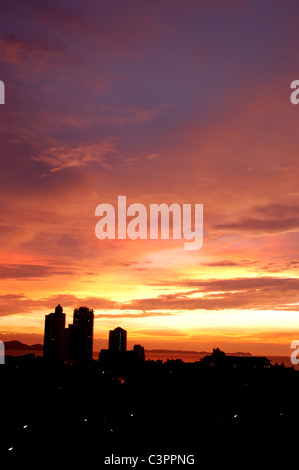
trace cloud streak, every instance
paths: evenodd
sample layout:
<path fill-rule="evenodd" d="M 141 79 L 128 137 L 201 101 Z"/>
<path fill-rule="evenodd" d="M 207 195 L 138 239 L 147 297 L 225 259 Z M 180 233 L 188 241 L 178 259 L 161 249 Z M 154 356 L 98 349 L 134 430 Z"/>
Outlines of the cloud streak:
<path fill-rule="evenodd" d="M 0 265 L 0 279 L 34 279 L 43 278 L 55 275 L 72 275 L 73 271 L 69 271 L 56 267 L 52 267 L 48 265 L 26 264 L 7 264 L 5 265 Z"/>
<path fill-rule="evenodd" d="M 72 308 L 77 305 L 86 305 L 96 310 L 108 310 L 112 312 L 96 314 L 96 318 L 143 318 L 157 316 L 167 316 L 181 314 L 185 311 L 200 310 L 215 311 L 231 309 L 242 310 L 264 310 L 299 311 L 299 305 L 297 293 L 299 288 L 299 279 L 293 278 L 259 277 L 261 278 L 242 278 L 219 280 L 208 280 L 202 281 L 190 280 L 182 281 L 177 284 L 177 288 L 188 287 L 188 291 L 179 291 L 173 294 L 163 294 L 153 297 L 134 299 L 124 302 L 116 301 L 102 297 L 80 297 L 70 294 L 62 294 L 34 300 L 27 297 L 22 294 L 4 295 L 0 296 L 0 309 L 1 315 L 5 315 L 17 313 L 24 313 L 34 310 L 52 308 L 59 303 L 65 307 Z"/>
<path fill-rule="evenodd" d="M 298 231 L 299 227 L 299 216 L 298 218 L 299 207 L 290 205 L 280 205 L 270 204 L 266 206 L 254 208 L 253 212 L 257 213 L 258 217 L 254 217 L 241 218 L 235 222 L 216 225 L 216 229 L 220 230 L 246 232 L 253 235 L 257 233 L 271 234 L 288 232 L 293 231 Z"/>
<path fill-rule="evenodd" d="M 56 172 L 68 168 L 81 168 L 93 163 L 94 163 L 106 169 L 111 169 L 106 158 L 107 154 L 115 152 L 114 144 L 113 141 L 107 141 L 96 145 L 88 145 L 80 147 L 66 147 L 62 146 L 58 147 L 53 147 L 39 155 L 30 157 L 34 160 L 41 162 L 51 167 L 50 172 Z"/>

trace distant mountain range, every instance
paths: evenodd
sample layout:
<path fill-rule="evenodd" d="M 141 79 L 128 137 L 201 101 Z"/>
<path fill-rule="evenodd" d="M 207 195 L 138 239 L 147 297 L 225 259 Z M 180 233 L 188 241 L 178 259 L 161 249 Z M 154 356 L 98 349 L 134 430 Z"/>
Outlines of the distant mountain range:
<path fill-rule="evenodd" d="M 24 350 L 28 351 L 33 350 L 37 351 L 39 350 L 43 350 L 43 345 L 39 344 L 29 345 L 23 343 L 19 341 L 13 340 L 14 341 L 10 341 L 4 342 L 5 348 L 6 351 L 11 350 Z"/>
<path fill-rule="evenodd" d="M 193 355 L 197 354 L 200 355 L 210 355 L 211 353 L 212 352 L 202 351 L 195 351 L 177 350 L 157 349 L 152 349 L 150 350 L 145 350 L 145 353 L 161 353 L 165 354 L 170 353 L 174 354 Z M 226 353 L 227 356 L 252 356 L 252 354 L 248 352 L 235 352 L 231 353 Z"/>
<path fill-rule="evenodd" d="M 43 344 L 38 344 L 28 345 L 16 340 L 4 342 L 6 352 L 7 351 L 11 350 L 30 351 L 43 351 Z M 179 350 L 157 349 L 146 349 L 145 353 L 169 354 L 182 355 L 210 355 L 212 352 L 202 351 L 193 351 Z M 248 352 L 237 352 L 233 353 L 225 353 L 229 356 L 252 356 L 252 354 Z"/>

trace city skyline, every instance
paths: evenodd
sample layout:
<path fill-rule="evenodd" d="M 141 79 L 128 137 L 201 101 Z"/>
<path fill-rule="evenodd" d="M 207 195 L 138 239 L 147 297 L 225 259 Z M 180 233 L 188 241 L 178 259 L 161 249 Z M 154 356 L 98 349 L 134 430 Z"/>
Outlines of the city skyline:
<path fill-rule="evenodd" d="M 65 1 L 39 2 L 29 0 L 25 3 L 2 2 L 0 6 L 0 80 L 5 86 L 5 104 L 1 104 L 0 241 L 0 341 L 18 340 L 28 344 L 43 343 L 44 316 L 57 304 L 63 305 L 66 323 L 71 323 L 75 305 L 90 305 L 94 311 L 94 349 L 101 350 L 107 343 L 106 332 L 120 325 L 130 332 L 130 347 L 139 342 L 147 349 L 211 350 L 216 347 L 227 352 L 244 351 L 259 355 L 291 355 L 290 344 L 299 337 L 299 216 L 298 188 L 299 106 L 291 103 L 291 83 L 298 78 L 297 51 L 299 3 L 276 1 L 185 1 L 169 0 L 146 2 Z M 203 204 L 203 246 L 198 250 L 184 250 L 183 240 L 123 239 L 99 240 L 95 234 L 97 206 L 108 203 L 117 208 L 118 195 L 126 196 L 127 205 L 178 204 Z"/>

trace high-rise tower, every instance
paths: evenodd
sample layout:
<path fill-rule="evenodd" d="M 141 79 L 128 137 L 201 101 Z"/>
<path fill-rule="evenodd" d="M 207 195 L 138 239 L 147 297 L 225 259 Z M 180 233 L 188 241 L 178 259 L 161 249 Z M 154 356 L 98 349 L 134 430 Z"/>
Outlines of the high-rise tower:
<path fill-rule="evenodd" d="M 44 342 L 44 347 L 43 354 L 44 358 L 49 359 L 56 359 L 58 360 L 63 359 L 63 333 L 65 326 L 65 315 L 63 312 L 63 308 L 59 305 L 55 308 L 55 312 L 49 314 L 45 316 Z"/>
<path fill-rule="evenodd" d="M 94 314 L 93 310 L 87 307 L 83 306 L 79 308 L 74 310 L 73 319 L 72 331 L 74 346 L 73 344 L 73 349 L 77 351 L 79 361 L 83 361 L 85 360 L 92 359 L 93 347 L 93 336 Z"/>
<path fill-rule="evenodd" d="M 118 351 L 126 351 L 127 341 L 127 331 L 119 327 L 109 331 L 109 350 Z"/>

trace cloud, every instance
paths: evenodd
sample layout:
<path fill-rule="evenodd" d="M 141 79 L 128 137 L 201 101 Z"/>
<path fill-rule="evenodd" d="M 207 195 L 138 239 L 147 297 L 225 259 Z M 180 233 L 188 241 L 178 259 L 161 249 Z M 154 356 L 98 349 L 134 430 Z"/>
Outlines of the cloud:
<path fill-rule="evenodd" d="M 228 261 L 224 260 L 222 261 L 218 261 L 206 263 L 202 263 L 203 266 L 216 267 L 233 267 L 242 265 L 245 263 L 232 261 L 226 260 Z"/>
<path fill-rule="evenodd" d="M 75 308 L 81 305 L 86 305 L 95 310 L 100 309 L 111 309 L 115 308 L 117 304 L 115 301 L 102 297 L 79 297 L 75 295 L 69 294 L 58 294 L 42 299 L 38 300 L 37 303 L 44 307 L 53 308 L 59 303 L 64 307 Z"/>
<path fill-rule="evenodd" d="M 142 12 L 138 12 L 133 6 L 134 13 L 120 3 L 116 8 L 105 7 L 88 2 L 83 3 L 75 2 L 66 6 L 60 1 L 54 0 L 49 4 L 39 2 L 35 0 L 28 0 L 25 7 L 21 0 L 16 0 L 13 6 L 6 2 L 0 4 L 1 17 L 5 22 L 0 41 L 2 54 L 1 60 L 12 64 L 24 71 L 37 67 L 41 72 L 43 67 L 50 71 L 53 64 L 63 66 L 67 59 L 68 65 L 76 63 L 80 65 L 91 62 L 91 51 L 98 60 L 112 56 L 121 57 L 129 55 L 141 56 L 141 43 L 149 41 L 157 34 L 158 29 L 155 21 Z M 31 26 L 24 28 L 24 24 Z"/>
<path fill-rule="evenodd" d="M 87 26 L 81 11 L 76 11 L 71 5 L 65 6 L 63 4 L 60 0 L 53 0 L 50 5 L 46 3 L 42 4 L 37 0 L 28 0 L 26 4 L 26 9 L 23 10 L 24 15 L 28 16 L 35 25 L 35 26 L 44 25 L 52 21 L 63 24 L 64 29 L 68 24 L 70 28 L 74 27 L 79 28 L 83 26 Z M 10 4 L 2 1 L 0 10 L 3 17 L 9 18 L 12 8 Z M 20 11 L 24 5 L 22 0 L 14 0 L 14 8 Z"/>
<path fill-rule="evenodd" d="M 104 298 L 79 298 L 74 295 L 70 294 L 53 295 L 46 298 L 33 299 L 21 293 L 19 294 L 8 294 L 0 295 L 0 316 L 4 316 L 16 314 L 25 314 L 37 310 L 50 309 L 48 310 L 54 311 L 55 306 L 60 303 L 63 307 L 70 308 L 75 308 L 81 305 L 87 305 L 91 308 L 95 308 L 99 309 L 104 308 L 111 308 L 115 306 L 115 302 L 109 300 Z"/>
<path fill-rule="evenodd" d="M 51 172 L 56 172 L 66 168 L 76 167 L 77 168 L 81 168 L 87 166 L 91 163 L 96 163 L 100 166 L 106 169 L 110 168 L 104 156 L 108 153 L 115 152 L 114 145 L 112 140 L 108 140 L 96 145 L 89 145 L 78 147 L 65 146 L 53 147 L 44 152 L 39 155 L 30 157 L 34 160 L 45 163 L 51 167 Z"/>
<path fill-rule="evenodd" d="M 34 308 L 35 302 L 33 299 L 28 298 L 23 294 L 5 294 L 0 296 L 0 316 L 4 316 L 16 314 L 25 313 L 31 312 Z"/>
<path fill-rule="evenodd" d="M 20 39 L 20 37 L 11 32 L 5 32 L 1 31 L 0 36 L 1 57 L 0 61 L 12 64 L 18 67 L 30 66 L 47 66 L 47 69 L 52 64 L 56 63 L 67 56 L 65 48 L 61 43 L 57 44 L 53 43 L 51 45 L 39 38 L 29 37 Z"/>
<path fill-rule="evenodd" d="M 155 159 L 163 156 L 162 154 L 158 153 L 155 153 L 147 155 L 146 159 L 151 160 L 151 159 Z"/>
<path fill-rule="evenodd" d="M 274 204 L 272 203 L 264 206 L 255 206 L 246 210 L 246 217 L 231 214 L 230 218 L 235 220 L 231 222 L 227 222 L 215 225 L 213 228 L 222 232 L 236 232 L 245 233 L 250 236 L 255 235 L 270 235 L 298 231 L 299 227 L 299 207 L 291 203 L 289 204 Z"/>
<path fill-rule="evenodd" d="M 167 338 L 172 337 L 189 338 L 189 335 L 182 331 L 174 328 L 168 327 L 164 327 L 166 328 L 149 328 L 145 330 L 136 330 L 134 335 L 139 334 L 141 338 L 142 337 L 152 337 L 156 338 L 160 336 L 163 337 Z"/>
<path fill-rule="evenodd" d="M 271 234 L 280 233 L 292 231 L 297 231 L 299 228 L 299 216 L 294 218 L 274 219 L 266 220 L 251 218 L 243 219 L 234 223 L 220 224 L 215 227 L 219 230 L 246 232 L 250 234 L 262 233 L 266 233 Z"/>
<path fill-rule="evenodd" d="M 109 318 L 112 320 L 115 318 L 146 318 L 158 316 L 167 316 L 176 315 L 176 313 L 174 312 L 164 312 L 142 311 L 137 313 L 132 313 L 124 312 L 117 314 L 113 313 L 105 314 L 97 314 L 96 313 L 95 318 Z M 122 308 L 121 304 L 116 304 L 115 307 L 120 308 Z"/>
<path fill-rule="evenodd" d="M 299 278 L 275 277 L 271 277 L 265 276 L 263 277 L 233 278 L 231 279 L 210 279 L 206 280 L 188 279 L 176 282 L 176 286 L 193 287 L 198 287 L 201 292 L 222 291 L 220 292 L 231 291 L 253 289 L 269 288 L 274 289 L 280 288 L 297 289 L 299 286 Z"/>
<path fill-rule="evenodd" d="M 163 115 L 168 107 L 167 104 L 158 104 L 155 106 L 149 107 L 141 106 L 130 104 L 131 105 L 119 104 L 120 105 L 113 104 L 108 105 L 101 105 L 99 109 L 100 113 L 97 117 L 98 122 L 103 125 L 116 126 L 123 126 L 127 127 L 136 126 L 146 123 L 153 120 L 158 117 Z"/>
<path fill-rule="evenodd" d="M 187 292 L 180 292 L 172 294 L 163 294 L 153 298 L 138 299 L 132 301 L 126 305 L 128 309 L 165 310 L 179 311 L 190 310 L 215 310 L 238 309 L 299 311 L 298 291 L 299 287 L 299 278 L 260 277 L 254 278 L 247 278 L 200 280 L 187 280 L 174 283 L 169 282 L 169 286 L 175 284 L 177 288 L 182 287 L 189 287 L 191 290 Z M 166 286 L 166 282 L 160 284 Z"/>
<path fill-rule="evenodd" d="M 58 268 L 45 265 L 31 264 L 6 264 L 0 266 L 0 279 L 32 279 L 48 277 L 54 275 L 71 275 L 73 272 L 64 270 Z"/>
<path fill-rule="evenodd" d="M 246 217 L 237 217 L 237 220 L 233 222 L 219 224 L 214 227 L 218 230 L 245 232 L 248 234 L 274 234 L 294 231 L 298 231 L 299 227 L 299 207 L 291 204 L 269 204 L 264 206 L 256 206 L 251 209 L 251 215 Z"/>
<path fill-rule="evenodd" d="M 0 316 L 4 316 L 16 314 L 25 314 L 37 310 L 42 310 L 47 309 L 50 311 L 54 311 L 55 306 L 59 304 L 68 309 L 73 309 L 81 305 L 85 305 L 95 310 L 110 310 L 112 313 L 96 313 L 95 318 L 143 318 L 157 316 L 168 316 L 177 313 L 167 312 L 156 312 L 141 310 L 143 311 L 134 312 L 128 311 L 127 304 L 115 301 L 102 297 L 81 297 L 71 294 L 59 294 L 50 296 L 45 298 L 33 299 L 21 293 L 19 294 L 8 294 L 0 295 Z M 115 309 L 120 312 L 115 313 Z M 134 307 L 132 310 L 136 310 Z"/>
<path fill-rule="evenodd" d="M 157 316 L 167 316 L 180 314 L 184 311 L 201 310 L 224 310 L 229 309 L 299 311 L 299 303 L 298 298 L 299 282 L 298 278 L 258 277 L 254 278 L 216 279 L 206 280 L 184 280 L 177 283 L 176 288 L 189 288 L 189 290 L 168 294 L 162 294 L 156 297 L 133 299 L 126 302 L 115 301 L 107 298 L 94 296 L 80 297 L 70 294 L 59 294 L 34 300 L 22 294 L 7 294 L 0 296 L 0 316 L 8 315 L 17 313 L 24 314 L 34 310 L 53 309 L 59 302 L 63 307 L 72 309 L 81 305 L 86 305 L 95 310 L 107 310 L 111 312 L 97 313 L 96 318 L 142 318 Z M 166 281 L 163 286 L 167 285 Z"/>

